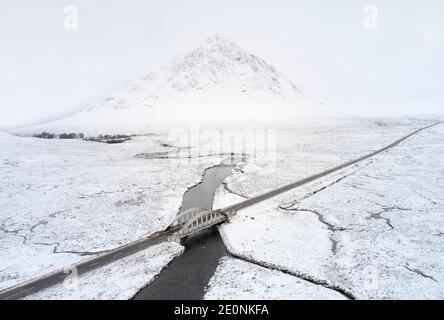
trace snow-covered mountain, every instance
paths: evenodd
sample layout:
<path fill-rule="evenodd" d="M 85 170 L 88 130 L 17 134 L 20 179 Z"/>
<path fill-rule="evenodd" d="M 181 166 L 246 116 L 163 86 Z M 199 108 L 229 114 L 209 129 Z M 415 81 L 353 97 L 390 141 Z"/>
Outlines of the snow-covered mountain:
<path fill-rule="evenodd" d="M 52 133 L 74 132 L 88 135 L 109 134 L 136 134 L 152 132 L 160 128 L 174 127 L 180 124 L 187 124 L 191 121 L 229 123 L 247 121 L 255 121 L 288 118 L 290 114 L 294 116 L 313 111 L 318 103 L 305 97 L 296 86 L 273 67 L 255 55 L 249 54 L 227 39 L 216 35 L 208 39 L 191 51 L 175 58 L 155 71 L 137 80 L 127 83 L 108 96 L 87 106 L 80 112 L 70 117 L 44 124 L 21 129 L 19 133 L 36 134 L 44 131 Z"/>

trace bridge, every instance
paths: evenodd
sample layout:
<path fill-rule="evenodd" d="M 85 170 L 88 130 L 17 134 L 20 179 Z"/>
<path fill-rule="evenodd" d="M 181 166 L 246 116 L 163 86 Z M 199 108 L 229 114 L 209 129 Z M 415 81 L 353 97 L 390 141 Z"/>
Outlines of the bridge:
<path fill-rule="evenodd" d="M 180 214 L 176 218 L 170 226 L 173 229 L 181 228 L 171 236 L 169 238 L 170 241 L 175 241 L 180 243 L 182 239 L 186 239 L 190 235 L 197 233 L 203 230 L 219 224 L 228 220 L 236 212 L 225 210 L 214 210 L 199 208 L 191 208 Z"/>

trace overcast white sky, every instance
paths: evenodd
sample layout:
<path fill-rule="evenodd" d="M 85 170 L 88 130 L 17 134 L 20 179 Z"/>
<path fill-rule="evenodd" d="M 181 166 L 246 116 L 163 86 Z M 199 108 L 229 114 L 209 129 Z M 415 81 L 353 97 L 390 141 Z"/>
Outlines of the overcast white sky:
<path fill-rule="evenodd" d="M 357 113 L 412 113 L 444 112 L 444 39 L 444 0 L 377 0 L 371 1 L 349 0 L 306 0 L 300 1 L 216 0 L 158 1 L 136 0 L 81 0 L 68 2 L 60 0 L 0 0 L 0 127 L 5 128 L 58 117 L 78 110 L 87 102 L 107 94 L 123 82 L 140 77 L 169 58 L 190 48 L 212 34 L 218 33 L 234 41 L 241 47 L 260 56 L 296 83 L 305 85 L 322 94 L 327 103 L 340 106 L 344 110 Z M 78 6 L 79 29 L 75 31 L 64 29 L 64 8 L 67 4 Z M 377 30 L 365 30 L 363 24 L 365 17 L 364 8 L 370 4 L 378 8 L 379 26 Z"/>

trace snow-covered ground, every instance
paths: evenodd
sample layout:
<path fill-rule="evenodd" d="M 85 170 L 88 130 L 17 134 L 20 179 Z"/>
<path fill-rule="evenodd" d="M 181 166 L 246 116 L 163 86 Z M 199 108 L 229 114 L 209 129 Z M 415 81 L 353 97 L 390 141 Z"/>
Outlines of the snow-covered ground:
<path fill-rule="evenodd" d="M 229 251 L 238 258 L 304 279 L 347 296 L 362 299 L 442 299 L 444 295 L 444 193 L 444 125 L 438 125 L 411 138 L 395 148 L 361 164 L 318 182 L 240 211 L 231 223 L 223 225 L 220 229 Z M 262 186 L 272 186 L 292 177 L 306 176 L 327 166 L 363 152 L 365 148 L 393 140 L 393 132 L 384 126 L 379 129 L 369 130 L 355 127 L 355 134 L 344 134 L 348 129 L 334 130 L 330 127 L 325 127 L 309 136 L 291 135 L 296 140 L 281 147 L 289 150 L 287 157 L 280 155 L 276 181 L 269 179 Z M 248 166 L 244 166 L 244 173 L 237 173 L 228 179 L 227 188 L 220 188 L 216 198 L 216 208 L 243 199 L 238 195 L 253 195 L 258 188 L 256 177 L 248 176 Z M 213 280 L 208 296 L 213 297 L 225 292 L 220 283 L 233 280 L 229 286 L 239 288 L 238 296 L 231 290 L 230 297 L 261 297 L 261 285 L 256 286 L 243 282 L 241 278 L 224 271 L 223 267 Z M 245 271 L 250 277 L 262 275 L 255 265 L 246 264 L 231 268 L 236 273 Z M 395 128 L 398 136 L 415 127 L 413 123 L 405 127 Z M 278 173 L 285 172 L 284 178 Z"/>
<path fill-rule="evenodd" d="M 233 255 L 248 262 L 232 258 L 223 260 L 209 288 L 206 298 L 228 297 L 237 298 L 401 298 L 442 297 L 442 254 L 443 244 L 442 197 L 439 192 L 442 188 L 443 128 L 436 127 L 412 138 L 400 146 L 365 163 L 240 212 L 234 220 L 220 228 L 226 244 Z M 18 137 L 2 133 L 0 137 L 0 289 L 6 288 L 77 262 L 164 228 L 172 221 L 179 210 L 184 192 L 200 181 L 205 168 L 218 164 L 229 154 L 231 145 L 213 147 L 225 155 L 185 159 L 165 134 L 136 137 L 122 144 L 111 145 L 77 140 L 48 140 Z M 249 150 L 246 160 L 218 191 L 215 201 L 216 208 L 294 181 L 379 148 L 430 122 L 405 119 L 331 119 L 276 129 L 276 149 L 269 155 L 265 166 L 254 158 L 254 151 Z M 69 291 L 62 285 L 44 291 L 30 298 L 128 298 L 147 283 L 177 254 L 180 246 L 148 249 L 81 277 L 79 291 Z M 117 280 L 126 277 L 126 283 L 115 288 L 103 277 Z M 211 146 L 199 151 L 207 153 L 214 142 L 203 132 L 201 138 Z M 275 287 L 285 282 L 280 293 L 272 291 L 262 292 L 264 287 Z M 264 281 L 256 285 L 243 280 L 259 277 Z M 140 272 L 141 277 L 132 277 L 133 272 Z M 167 151 L 172 157 L 163 159 Z M 326 186 L 322 192 L 310 194 Z"/>
<path fill-rule="evenodd" d="M 107 265 L 76 277 L 66 278 L 64 282 L 26 297 L 27 300 L 45 300 L 49 299 L 78 300 L 78 299 L 85 300 L 97 299 L 104 300 L 125 300 L 130 299 L 143 287 L 152 281 L 155 277 L 172 259 L 183 251 L 183 247 L 173 242 L 166 242 L 161 244 L 136 253 L 123 259 L 118 260 Z"/>
<path fill-rule="evenodd" d="M 208 290 L 206 298 L 347 298 L 424 298 L 442 297 L 442 266 L 443 233 L 442 208 L 444 202 L 439 192 L 443 181 L 443 128 L 438 126 L 412 138 L 396 148 L 364 163 L 307 186 L 241 211 L 233 221 L 220 228 L 227 247 L 238 259 L 231 258 L 223 260 Z M 167 134 L 136 137 L 122 144 L 111 145 L 77 140 L 48 140 L 18 137 L 2 133 L 0 137 L 0 289 L 6 288 L 77 262 L 164 228 L 172 221 L 179 210 L 184 192 L 199 181 L 206 168 L 220 163 L 232 149 L 218 145 L 214 149 L 224 154 L 187 159 L 171 145 Z M 256 161 L 251 150 L 246 159 L 218 191 L 214 207 L 221 207 L 307 176 L 379 148 L 430 122 L 404 119 L 353 119 L 320 121 L 318 125 L 313 122 L 276 129 L 276 148 L 265 165 Z M 82 276 L 78 291 L 71 291 L 60 285 L 29 297 L 36 298 L 128 298 L 152 279 L 179 252 L 180 246 L 148 249 Z M 125 284 L 114 287 L 106 278 L 119 280 L 126 277 Z M 279 293 L 271 289 L 264 294 L 264 287 L 275 288 L 285 282 Z M 264 281 L 254 285 L 244 279 L 260 278 Z M 210 144 L 215 142 L 203 133 L 202 139 Z M 165 152 L 171 152 L 172 158 L 164 159 Z M 310 194 L 326 186 L 320 193 Z M 206 153 L 211 147 L 199 151 Z M 131 276 L 140 272 L 140 277 Z"/>
<path fill-rule="evenodd" d="M 162 136 L 139 137 L 122 144 L 113 145 L 75 140 L 50 140 L 17 137 L 7 134 L 0 134 L 0 289 L 4 289 L 82 260 L 167 227 L 174 218 L 182 204 L 182 196 L 187 189 L 200 181 L 205 168 L 219 163 L 220 157 L 206 157 L 190 164 L 189 159 L 149 159 L 134 157 L 140 153 L 165 152 L 176 148 L 162 145 Z"/>
<path fill-rule="evenodd" d="M 240 260 L 228 257 L 221 259 L 220 263 L 214 275 L 209 284 L 209 289 L 205 295 L 205 299 L 216 300 L 245 299 L 255 299 L 259 300 L 264 299 L 294 299 L 298 300 L 305 299 L 329 299 L 340 300 L 345 298 L 342 295 L 336 292 L 300 279 L 293 276 L 278 271 L 272 270 Z"/>

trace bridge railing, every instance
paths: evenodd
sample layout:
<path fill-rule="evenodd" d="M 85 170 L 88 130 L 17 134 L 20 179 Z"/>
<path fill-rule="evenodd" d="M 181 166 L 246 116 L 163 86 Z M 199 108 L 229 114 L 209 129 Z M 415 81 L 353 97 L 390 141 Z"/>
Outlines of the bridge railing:
<path fill-rule="evenodd" d="M 171 224 L 170 226 L 181 226 L 194 217 L 204 212 L 208 211 L 208 209 L 198 208 L 191 208 L 177 215 L 175 219 Z"/>
<path fill-rule="evenodd" d="M 179 241 L 184 238 L 188 236 L 198 232 L 209 227 L 220 223 L 228 219 L 228 214 L 225 213 L 219 210 L 208 210 L 203 209 L 197 210 L 190 211 L 190 215 L 184 215 L 183 218 L 191 216 L 182 226 L 179 231 L 174 234 L 172 240 Z M 182 216 L 178 221 L 182 221 Z"/>

